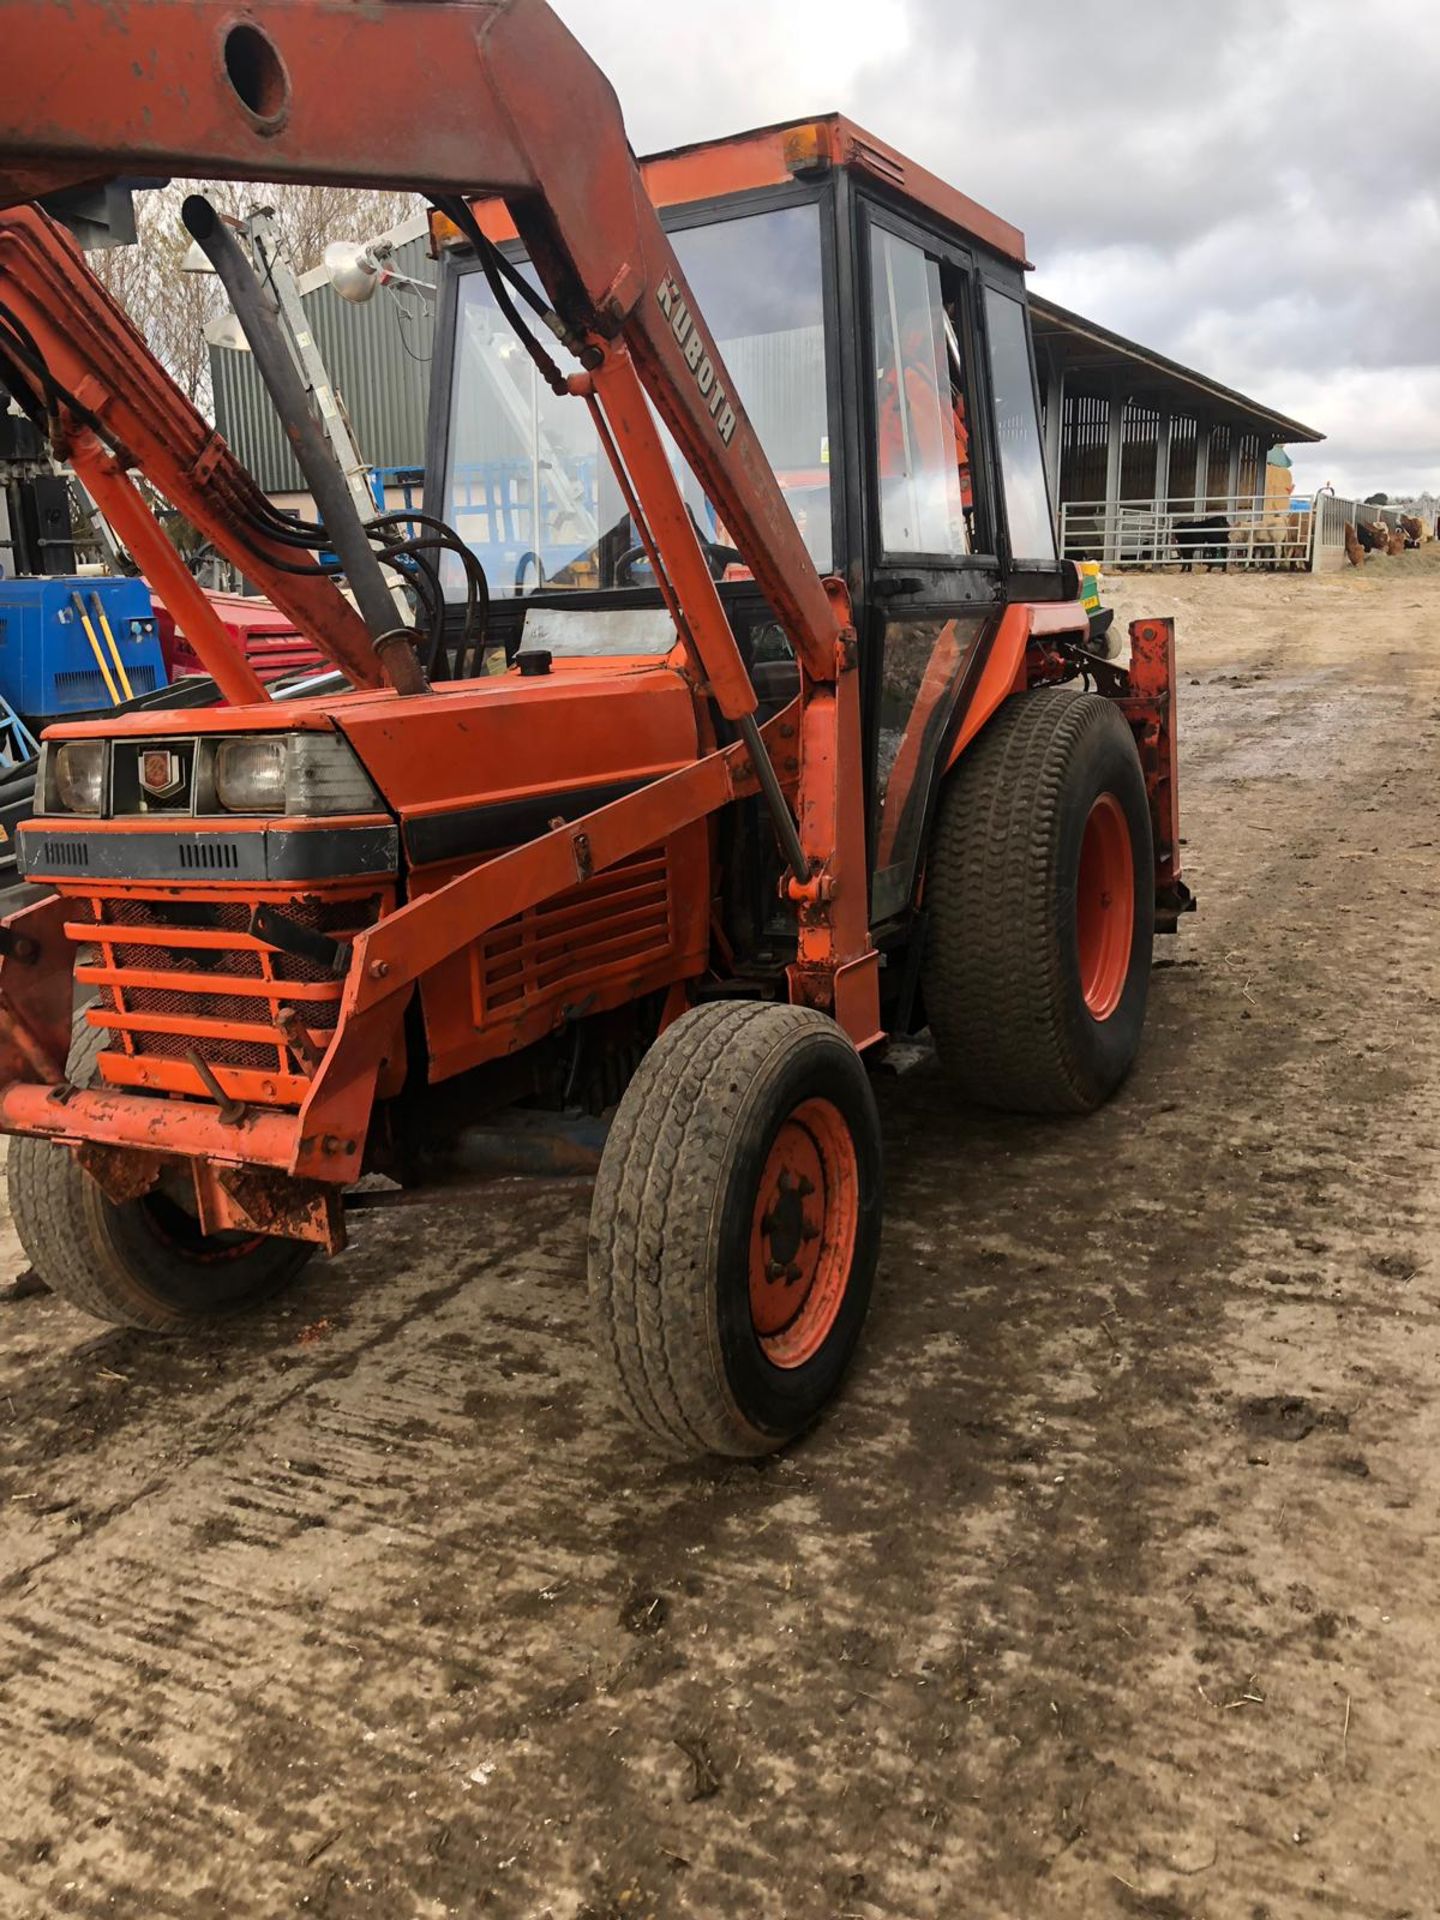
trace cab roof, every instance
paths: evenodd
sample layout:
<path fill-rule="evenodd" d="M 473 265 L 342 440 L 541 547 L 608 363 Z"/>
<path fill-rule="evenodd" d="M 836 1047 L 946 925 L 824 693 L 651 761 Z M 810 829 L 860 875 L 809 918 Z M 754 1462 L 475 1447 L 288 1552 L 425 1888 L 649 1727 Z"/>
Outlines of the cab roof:
<path fill-rule="evenodd" d="M 822 174 L 839 166 L 869 177 L 1022 267 L 1027 266 L 1024 233 L 839 113 L 779 123 L 642 157 L 639 163 L 649 196 L 656 207 L 665 208 L 707 201 Z M 472 203 L 476 218 L 487 236 L 498 243 L 515 238 L 515 229 L 503 201 L 487 197 Z M 445 229 L 444 216 L 432 216 L 432 230 L 438 240 Z"/>

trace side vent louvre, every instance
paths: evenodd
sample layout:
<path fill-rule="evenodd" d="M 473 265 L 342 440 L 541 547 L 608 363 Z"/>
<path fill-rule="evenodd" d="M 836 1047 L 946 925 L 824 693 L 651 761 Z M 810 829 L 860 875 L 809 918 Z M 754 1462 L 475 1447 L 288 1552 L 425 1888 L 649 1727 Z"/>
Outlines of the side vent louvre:
<path fill-rule="evenodd" d="M 193 870 L 217 871 L 238 869 L 239 864 L 239 852 L 235 842 L 226 840 L 182 840 L 178 844 L 179 863 L 182 867 Z"/>
<path fill-rule="evenodd" d="M 53 678 L 56 696 L 62 703 L 77 706 L 109 704 L 103 677 L 95 670 L 73 670 L 54 673 Z"/>
<path fill-rule="evenodd" d="M 89 843 L 83 840 L 51 838 L 46 842 L 45 851 L 52 864 L 83 869 L 89 865 Z"/>

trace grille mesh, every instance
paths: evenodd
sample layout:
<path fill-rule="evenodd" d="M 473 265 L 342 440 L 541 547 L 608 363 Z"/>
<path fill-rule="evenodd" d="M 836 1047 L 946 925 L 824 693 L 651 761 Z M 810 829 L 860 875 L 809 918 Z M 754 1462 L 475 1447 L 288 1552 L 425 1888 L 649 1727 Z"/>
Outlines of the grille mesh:
<path fill-rule="evenodd" d="M 234 936 L 246 934 L 254 902 L 247 900 L 204 901 L 126 896 L 77 898 L 75 919 L 122 933 L 125 929 L 152 930 L 174 937 L 157 945 L 103 937 L 80 948 L 80 958 L 115 970 L 119 978 L 100 988 L 99 1007 L 125 1022 L 134 1016 L 145 1023 L 112 1029 L 105 1051 L 140 1071 L 146 1061 L 175 1063 L 193 1049 L 211 1066 L 273 1077 L 276 1091 L 272 1097 L 249 1086 L 249 1098 L 273 1098 L 277 1104 L 298 1104 L 296 1063 L 274 1023 L 280 1006 L 295 1003 L 305 1025 L 318 1035 L 334 1031 L 344 984 L 319 963 L 304 957 L 222 944 L 190 946 L 185 935 Z M 283 902 L 280 909 L 288 920 L 334 937 L 351 938 L 376 920 L 384 903 L 379 896 L 344 900 L 309 899 Z M 178 1023 L 200 1021 L 271 1030 L 274 1040 L 208 1031 L 191 1035 Z M 268 990 L 257 995 L 226 990 L 231 981 L 266 982 Z M 325 986 L 322 997 L 295 999 L 294 986 Z M 154 978 L 168 974 L 189 975 L 185 986 L 167 987 Z"/>

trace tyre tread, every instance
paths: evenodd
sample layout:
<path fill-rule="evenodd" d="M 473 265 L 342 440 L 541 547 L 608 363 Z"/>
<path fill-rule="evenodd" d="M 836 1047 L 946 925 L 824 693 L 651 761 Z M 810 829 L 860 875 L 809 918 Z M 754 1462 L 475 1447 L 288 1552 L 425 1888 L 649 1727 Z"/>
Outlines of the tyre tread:
<path fill-rule="evenodd" d="M 923 989 L 933 1037 L 946 1072 L 963 1096 L 979 1104 L 1016 1112 L 1084 1112 L 1096 1105 L 1096 1094 L 1068 1038 L 1066 975 L 1054 925 L 1056 821 L 1065 802 L 1065 772 L 1089 734 L 1101 729 L 1120 730 L 1131 753 L 1135 752 L 1127 724 L 1108 699 L 1066 688 L 1044 688 L 1013 697 L 1003 705 L 945 782 L 932 835 L 928 887 L 932 921 L 923 968 Z"/>
<path fill-rule="evenodd" d="M 35 1135 L 17 1135 L 10 1139 L 6 1169 L 8 1199 L 17 1235 L 35 1270 L 53 1291 L 84 1312 L 104 1321 L 153 1332 L 171 1332 L 204 1324 L 241 1305 L 262 1299 L 286 1283 L 314 1252 L 305 1242 L 269 1242 L 254 1259 L 256 1282 L 243 1298 L 213 1315 L 166 1302 L 125 1259 L 104 1225 L 107 1204 L 69 1148 Z M 83 1007 L 76 1012 L 67 1071 L 73 1085 L 87 1085 L 108 1036 L 85 1021 Z"/>
<path fill-rule="evenodd" d="M 597 1341 L 625 1411 L 661 1448 L 675 1455 L 721 1452 L 742 1456 L 770 1451 L 776 1439 L 751 1425 L 726 1390 L 705 1310 L 713 1209 L 752 1088 L 791 1047 L 818 1034 L 833 1035 L 837 1047 L 849 1044 L 826 1016 L 805 1008 L 749 1001 L 698 1007 L 665 1032 L 647 1054 L 616 1117 L 597 1179 L 589 1244 L 589 1283 Z"/>

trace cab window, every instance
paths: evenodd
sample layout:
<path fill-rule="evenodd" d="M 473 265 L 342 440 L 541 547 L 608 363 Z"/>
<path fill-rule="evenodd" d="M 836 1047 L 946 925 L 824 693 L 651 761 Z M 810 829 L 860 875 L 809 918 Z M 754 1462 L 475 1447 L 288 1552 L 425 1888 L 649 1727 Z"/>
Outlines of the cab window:
<path fill-rule="evenodd" d="M 969 425 L 960 329 L 959 276 L 912 243 L 876 225 L 870 239 L 876 442 L 882 547 L 888 554 L 963 557 L 974 549 L 974 508 Z"/>
<path fill-rule="evenodd" d="M 1021 302 L 993 288 L 986 288 L 985 303 L 1000 471 L 1011 563 L 1054 566 L 1056 549 L 1038 420 L 1037 403 L 1025 314 Z"/>
<path fill-rule="evenodd" d="M 551 393 L 498 311 L 483 273 L 469 270 L 458 280 L 442 511 L 482 561 L 494 595 L 649 586 L 654 579 L 586 407 Z M 716 220 L 672 233 L 675 251 L 818 571 L 832 563 L 831 479 L 820 210 L 811 202 Z M 662 438 L 716 578 L 748 578 L 727 528 L 662 426 Z M 442 556 L 442 580 L 451 597 L 463 590 L 463 574 L 452 556 Z"/>

